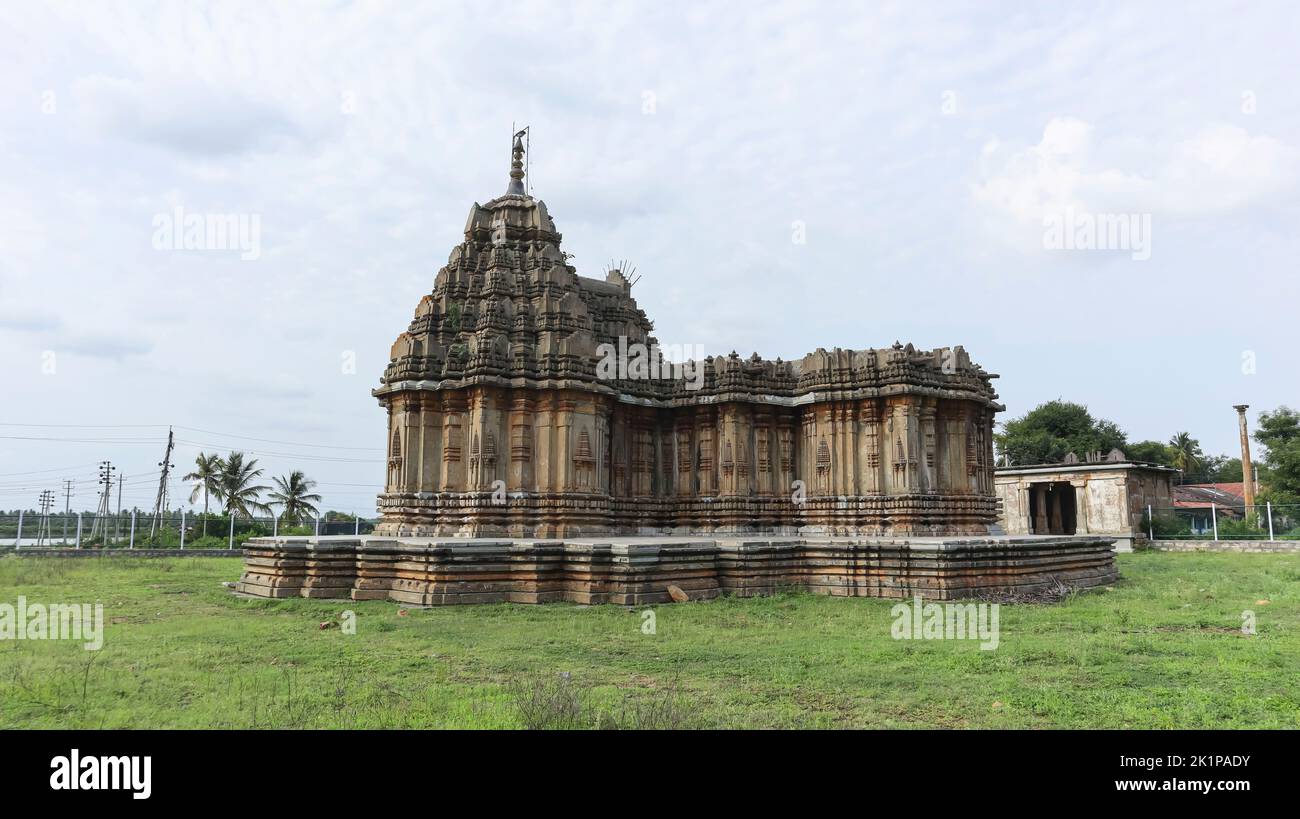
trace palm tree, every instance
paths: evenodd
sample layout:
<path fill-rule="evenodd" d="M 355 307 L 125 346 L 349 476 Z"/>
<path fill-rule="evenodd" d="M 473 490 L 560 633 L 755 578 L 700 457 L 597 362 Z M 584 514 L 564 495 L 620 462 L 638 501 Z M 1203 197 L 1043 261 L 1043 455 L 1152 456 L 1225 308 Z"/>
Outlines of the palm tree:
<path fill-rule="evenodd" d="M 276 488 L 269 492 L 270 505 L 279 505 L 283 507 L 280 519 L 298 524 L 304 519 L 317 515 L 318 511 L 313 502 L 319 502 L 321 498 L 320 494 L 310 493 L 317 483 L 313 480 L 307 479 L 302 471 L 296 469 L 286 477 L 274 477 Z"/>
<path fill-rule="evenodd" d="M 1168 445 L 1172 451 L 1172 465 L 1183 472 L 1178 482 L 1182 482 L 1186 474 L 1191 473 L 1200 467 L 1202 454 L 1199 442 L 1190 436 L 1189 432 L 1178 432 L 1169 440 Z"/>
<path fill-rule="evenodd" d="M 256 459 L 245 460 L 245 453 L 233 450 L 224 460 L 219 480 L 221 495 L 226 513 L 230 515 L 238 514 L 244 517 L 251 517 L 254 511 L 269 511 L 269 507 L 260 501 L 260 494 L 271 487 L 252 483 L 264 473 L 262 469 L 256 468 Z"/>
<path fill-rule="evenodd" d="M 192 505 L 201 493 L 203 498 L 203 535 L 206 535 L 207 516 L 209 509 L 209 496 L 221 502 L 222 496 L 220 479 L 225 463 L 216 453 L 209 454 L 200 452 L 195 461 L 196 469 L 183 476 L 182 480 L 195 482 L 189 500 Z"/>

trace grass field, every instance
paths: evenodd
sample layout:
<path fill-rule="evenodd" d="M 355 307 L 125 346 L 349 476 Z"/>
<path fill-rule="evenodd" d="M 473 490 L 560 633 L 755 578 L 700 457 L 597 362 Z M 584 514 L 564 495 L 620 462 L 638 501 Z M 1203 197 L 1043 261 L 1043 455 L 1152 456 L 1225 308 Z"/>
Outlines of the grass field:
<path fill-rule="evenodd" d="M 730 599 L 655 607 L 655 634 L 642 633 L 643 613 L 613 606 L 499 605 L 406 610 L 385 602 L 241 600 L 220 585 L 239 576 L 237 559 L 0 559 L 0 603 L 103 603 L 107 630 L 103 649 L 93 653 L 70 641 L 0 641 L 0 727 L 75 728 L 425 727 L 512 728 L 536 723 L 529 708 L 558 697 L 578 725 L 717 727 L 1099 727 L 1210 728 L 1300 727 L 1300 555 L 1139 553 L 1119 557 L 1123 579 L 1112 589 L 1075 596 L 1059 604 L 1002 605 L 999 648 L 984 652 L 976 642 L 892 640 L 891 602 L 790 593 L 763 599 Z M 356 634 L 319 626 L 347 609 L 356 612 Z M 1242 634 L 1242 611 L 1256 612 L 1257 635 Z"/>

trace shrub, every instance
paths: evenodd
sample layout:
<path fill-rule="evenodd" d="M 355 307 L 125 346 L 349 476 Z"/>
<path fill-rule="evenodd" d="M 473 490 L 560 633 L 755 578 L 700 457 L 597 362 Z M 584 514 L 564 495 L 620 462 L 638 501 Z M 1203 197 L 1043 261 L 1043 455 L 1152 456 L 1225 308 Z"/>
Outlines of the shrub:
<path fill-rule="evenodd" d="M 1142 530 L 1151 533 L 1155 539 L 1176 538 L 1183 538 L 1193 536 L 1189 520 L 1173 515 L 1160 515 L 1150 518 L 1144 512 L 1141 523 Z"/>
<path fill-rule="evenodd" d="M 587 707 L 587 690 L 573 683 L 569 674 L 542 674 L 516 679 L 509 685 L 509 691 L 518 711 L 524 727 L 530 730 L 570 730 L 589 727 L 590 723 L 584 717 Z"/>

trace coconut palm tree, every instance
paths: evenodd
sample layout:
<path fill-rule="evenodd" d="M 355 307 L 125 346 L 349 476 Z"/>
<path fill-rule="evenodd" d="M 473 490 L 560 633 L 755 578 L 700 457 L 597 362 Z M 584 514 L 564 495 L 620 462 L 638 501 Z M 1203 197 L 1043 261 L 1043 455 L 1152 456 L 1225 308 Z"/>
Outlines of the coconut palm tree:
<path fill-rule="evenodd" d="M 271 506 L 279 505 L 284 508 L 280 516 L 281 520 L 294 523 L 299 523 L 318 514 L 315 502 L 321 501 L 321 495 L 310 492 L 316 485 L 315 480 L 307 479 L 302 471 L 296 469 L 286 477 L 274 477 L 275 488 L 268 493 Z"/>
<path fill-rule="evenodd" d="M 195 461 L 195 470 L 183 476 L 182 480 L 194 482 L 189 500 L 192 505 L 201 494 L 203 498 L 203 535 L 206 535 L 206 526 L 210 497 L 220 502 L 222 499 L 220 479 L 225 462 L 215 453 L 211 454 L 200 452 Z"/>
<path fill-rule="evenodd" d="M 256 467 L 257 459 L 245 459 L 245 453 L 233 450 L 224 460 L 219 481 L 222 500 L 226 514 L 250 517 L 257 511 L 269 511 L 269 507 L 260 501 L 260 494 L 271 487 L 252 483 L 263 474 L 263 470 Z"/>
<path fill-rule="evenodd" d="M 1189 432 L 1178 432 L 1167 442 L 1172 454 L 1171 463 L 1176 468 L 1182 470 L 1183 474 L 1179 479 L 1181 483 L 1185 475 L 1199 469 L 1203 455 L 1198 441 L 1190 436 Z"/>

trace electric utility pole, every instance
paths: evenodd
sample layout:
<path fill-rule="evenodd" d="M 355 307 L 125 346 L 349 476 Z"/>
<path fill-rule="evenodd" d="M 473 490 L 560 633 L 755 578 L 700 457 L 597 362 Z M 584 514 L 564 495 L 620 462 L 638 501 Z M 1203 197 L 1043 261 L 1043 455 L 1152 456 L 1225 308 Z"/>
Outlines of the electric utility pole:
<path fill-rule="evenodd" d="M 70 499 L 73 494 L 75 480 L 71 479 L 64 479 L 65 505 L 65 516 L 63 522 L 63 543 L 66 545 L 68 538 L 68 526 L 70 515 Z"/>
<path fill-rule="evenodd" d="M 48 538 L 52 539 L 50 530 L 49 513 L 54 501 L 54 492 L 51 490 L 43 490 L 39 499 L 39 506 L 41 514 L 38 530 L 37 541 L 37 547 L 44 545 L 44 541 Z"/>
<path fill-rule="evenodd" d="M 120 541 L 121 507 L 122 501 L 122 492 L 124 475 L 119 474 L 118 479 L 117 508 L 114 524 L 114 539 Z"/>
<path fill-rule="evenodd" d="M 98 482 L 101 488 L 99 494 L 99 502 L 95 517 L 90 534 L 91 541 L 102 531 L 106 544 L 108 539 L 108 521 L 113 480 L 113 474 L 116 469 L 108 460 L 99 463 L 99 473 Z"/>
<path fill-rule="evenodd" d="M 167 506 L 167 493 L 169 474 L 170 469 L 174 466 L 170 460 L 174 445 L 173 431 L 169 426 L 169 430 L 164 459 L 157 464 L 161 468 L 160 481 L 155 503 L 154 513 L 150 536 L 152 537 L 156 534 L 160 521 L 160 516 L 165 513 Z"/>

